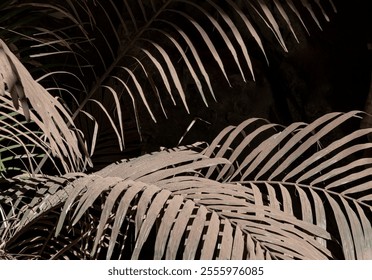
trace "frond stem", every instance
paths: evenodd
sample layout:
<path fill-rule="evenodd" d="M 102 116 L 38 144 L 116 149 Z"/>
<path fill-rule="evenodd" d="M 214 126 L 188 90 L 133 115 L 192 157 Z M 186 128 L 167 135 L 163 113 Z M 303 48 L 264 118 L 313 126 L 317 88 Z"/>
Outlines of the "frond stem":
<path fill-rule="evenodd" d="M 247 184 L 251 183 L 258 184 L 266 183 L 271 184 L 276 184 L 289 185 L 295 187 L 305 188 L 310 189 L 314 189 L 325 193 L 326 192 L 333 195 L 338 196 L 350 201 L 355 202 L 368 208 L 372 210 L 372 206 L 371 206 L 366 203 L 353 198 L 339 193 L 334 191 L 329 190 L 325 190 L 325 189 L 320 187 L 316 187 L 313 185 L 309 185 L 298 183 L 289 182 L 277 181 L 269 181 L 261 180 L 255 181 L 251 180 L 253 181 L 234 181 L 229 183 L 232 183 Z"/>

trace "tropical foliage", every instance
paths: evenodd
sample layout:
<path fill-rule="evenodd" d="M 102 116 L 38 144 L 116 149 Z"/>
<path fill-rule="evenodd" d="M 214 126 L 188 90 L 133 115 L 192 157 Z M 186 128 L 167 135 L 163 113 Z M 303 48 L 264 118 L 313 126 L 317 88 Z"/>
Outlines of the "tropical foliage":
<path fill-rule="evenodd" d="M 338 259 L 372 259 L 371 188 L 370 127 L 340 137 L 339 128 L 363 117 L 363 112 L 330 113 L 308 124 L 298 122 L 285 127 L 257 118 L 248 119 L 236 126 L 227 126 L 210 143 L 202 142 L 151 152 L 140 144 L 144 142 L 144 130 L 164 118 L 192 114 L 196 103 L 206 107 L 217 100 L 214 85 L 216 76 L 211 74 L 215 68 L 231 87 L 230 76 L 238 72 L 242 81 L 255 80 L 255 63 L 262 61 L 270 63 L 268 50 L 290 51 L 290 45 L 301 40 L 314 25 L 320 28 L 337 11 L 332 1 L 294 1 L 290 0 L 214 1 L 163 0 L 147 1 L 19 1 L 7 0 L 0 4 L 0 68 L 0 171 L 2 176 L 0 194 L 0 257 L 23 259 Z M 193 84 L 194 91 L 187 91 L 188 84 Z M 118 157 L 128 157 L 139 156 L 118 161 Z"/>

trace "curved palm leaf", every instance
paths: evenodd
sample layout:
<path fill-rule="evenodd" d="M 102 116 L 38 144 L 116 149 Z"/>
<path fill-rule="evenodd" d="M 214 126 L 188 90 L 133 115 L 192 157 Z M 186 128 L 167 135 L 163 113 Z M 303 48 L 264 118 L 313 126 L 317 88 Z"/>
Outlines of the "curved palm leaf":
<path fill-rule="evenodd" d="M 66 123 L 74 124 L 69 114 L 58 100 L 54 98 L 38 83 L 32 78 L 30 74 L 13 53 L 9 49 L 7 45 L 0 38 L 0 107 L 2 108 L 1 119 L 1 145 L 3 149 L 11 152 L 10 146 L 15 145 L 24 148 L 25 152 L 19 154 L 24 154 L 26 159 L 26 169 L 34 174 L 40 160 L 30 154 L 38 152 L 32 150 L 37 147 L 50 157 L 49 152 L 62 161 L 64 172 L 79 169 L 79 165 L 81 165 L 82 157 L 78 147 L 78 142 L 75 132 Z M 19 121 L 14 115 L 23 114 L 29 122 L 31 118 L 39 129 L 42 135 L 37 136 L 38 132 L 34 132 L 25 126 L 27 125 Z M 13 101 L 14 107 L 10 106 Z M 30 150 L 27 146 L 32 145 Z M 30 110 L 29 103 L 33 110 Z"/>
<path fill-rule="evenodd" d="M 19 131 L 2 131 L 1 135 L 8 140 L 1 144 L 6 151 L 3 157 L 14 158 L 13 154 L 18 154 L 22 164 L 5 166 L 6 170 L 17 169 L 38 174 L 45 163 L 50 164 L 61 174 L 67 172 L 84 169 L 90 158 L 83 159 L 80 150 L 85 144 L 78 140 L 82 137 L 76 128 L 66 105 L 69 98 L 61 98 L 65 93 L 69 93 L 72 85 L 80 82 L 79 77 L 68 70 L 68 61 L 74 60 L 77 64 L 71 68 L 80 70 L 84 68 L 79 60 L 84 60 L 77 51 L 80 47 L 76 43 L 89 40 L 85 31 L 78 21 L 68 9 L 72 9 L 71 2 L 67 1 L 67 8 L 56 3 L 45 1 L 21 1 L 6 0 L 1 3 L 0 30 L 1 43 L 0 52 L 0 88 L 1 106 L 4 112 L 24 116 L 28 122 L 31 118 L 32 124 L 20 123 L 22 119 L 18 118 L 3 117 L 3 123 L 8 127 L 18 127 Z M 60 76 L 68 76 L 69 81 L 67 86 L 60 81 Z M 10 100 L 15 107 L 10 109 Z M 60 96 L 51 95 L 56 91 Z M 25 65 L 30 71 L 26 70 Z"/>
<path fill-rule="evenodd" d="M 333 113 L 325 115 L 308 125 L 303 123 L 295 123 L 284 129 L 265 125 L 255 128 L 258 119 L 245 122 L 237 127 L 232 127 L 218 136 L 214 142 L 202 153 L 208 156 L 224 157 L 234 164 L 221 168 L 211 167 L 206 174 L 223 182 L 237 182 L 253 190 L 256 198 L 261 199 L 262 193 L 266 194 L 271 207 L 293 214 L 300 219 L 317 225 L 330 232 L 339 243 L 343 254 L 340 258 L 353 259 L 372 259 L 371 196 L 372 185 L 371 168 L 372 161 L 369 157 L 363 158 L 363 152 L 372 149 L 372 144 L 367 142 L 367 136 L 372 132 L 371 128 L 358 130 L 324 147 L 322 145 L 322 140 L 343 124 L 353 118 L 361 118 L 361 112 L 355 112 L 344 113 Z"/>
<path fill-rule="evenodd" d="M 174 104 L 180 99 L 188 111 L 187 101 L 177 69 L 178 58 L 170 57 L 167 50 L 175 47 L 184 60 L 199 90 L 201 96 L 208 107 L 208 102 L 203 90 L 203 85 L 207 84 L 211 94 L 215 98 L 206 67 L 200 54 L 201 50 L 195 43 L 199 43 L 203 49 L 206 45 L 212 56 L 229 84 L 228 75 L 225 70 L 226 66 L 223 60 L 225 49 L 217 50 L 216 46 L 216 39 L 221 38 L 232 56 L 244 80 L 247 66 L 254 78 L 251 58 L 248 52 L 247 37 L 252 36 L 266 57 L 263 44 L 259 34 L 262 31 L 253 26 L 261 23 L 254 17 L 258 15 L 276 37 L 286 51 L 285 43 L 277 22 L 282 17 L 295 37 L 297 35 L 288 15 L 290 11 L 296 11 L 296 16 L 301 19 L 298 9 L 290 0 L 283 4 L 279 1 L 275 1 L 275 6 L 271 6 L 267 1 L 251 1 L 247 4 L 238 5 L 232 1 L 227 1 L 226 6 L 211 0 L 204 3 L 184 0 L 153 1 L 151 7 L 143 1 L 134 1 L 131 5 L 127 4 L 123 10 L 123 16 L 119 18 L 123 29 L 122 38 L 118 34 L 121 46 L 117 56 L 112 58 L 113 62 L 80 107 L 81 109 L 87 101 L 114 71 L 119 70 L 124 80 L 130 79 L 136 81 L 144 74 L 149 78 L 147 72 L 153 71 L 157 72 Z M 319 22 L 312 5 L 307 1 L 301 1 L 316 22 Z M 155 120 L 152 110 L 148 104 L 149 95 L 145 96 L 137 91 L 151 116 Z M 318 0 L 313 3 L 322 8 L 323 16 L 329 18 Z M 235 18 L 239 17 L 245 24 L 237 26 Z M 228 27 L 222 27 L 217 18 L 221 17 Z M 217 35 L 209 32 L 209 24 L 217 31 Z M 139 61 L 143 61 L 147 58 L 148 62 L 140 64 L 143 67 L 136 67 Z M 131 22 L 125 21 L 125 14 L 131 18 Z M 122 66 L 127 64 L 132 65 L 132 70 Z M 129 90 L 117 88 L 117 93 Z M 191 58 L 198 63 L 191 65 Z M 279 18 L 273 15 L 279 10 Z M 190 54 L 186 53 L 183 49 L 191 50 Z M 128 94 L 135 93 L 133 87 Z M 202 73 L 199 78 L 195 73 Z M 163 87 L 159 84 L 154 89 Z M 174 89 L 178 97 L 173 95 Z M 197 18 L 194 14 L 201 14 Z M 195 31 L 198 36 L 194 36 Z M 234 39 L 230 34 L 234 34 Z"/>

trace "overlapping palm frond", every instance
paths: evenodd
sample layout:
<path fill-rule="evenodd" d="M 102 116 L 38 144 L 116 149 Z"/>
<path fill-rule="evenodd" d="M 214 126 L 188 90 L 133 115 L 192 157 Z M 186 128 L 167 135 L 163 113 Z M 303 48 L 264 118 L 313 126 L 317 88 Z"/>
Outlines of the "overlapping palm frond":
<path fill-rule="evenodd" d="M 92 175 L 85 175 L 64 187 L 54 187 L 51 195 L 41 196 L 26 212 L 22 210 L 19 215 L 22 226 L 8 239 L 13 247 L 4 246 L 6 253 L 18 253 L 17 239 L 24 236 L 33 226 L 45 228 L 43 214 L 53 212 L 53 222 L 49 224 L 48 237 L 39 247 L 23 249 L 29 254 L 40 255 L 37 250 L 51 242 L 54 249 L 58 243 L 63 249 L 52 255 L 57 258 L 74 257 L 66 246 L 66 238 L 81 238 L 72 244 L 76 252 L 79 241 L 83 252 L 74 254 L 85 258 L 211 259 L 321 259 L 328 258 L 351 259 L 371 259 L 371 209 L 371 160 L 364 152 L 372 148 L 365 138 L 372 129 L 361 129 L 330 143 L 325 142 L 328 136 L 343 125 L 361 116 L 360 112 L 327 114 L 310 124 L 294 123 L 286 128 L 258 119 L 250 119 L 235 127 L 227 127 L 207 148 L 200 144 L 155 153 L 113 164 Z M 79 233 L 79 237 L 74 235 L 74 229 Z M 51 179 L 37 179 L 47 182 Z"/>
<path fill-rule="evenodd" d="M 332 256 L 325 247 L 321 248 L 311 235 L 328 240 L 329 236 L 326 231 L 269 208 L 255 205 L 252 191 L 240 185 L 232 184 L 222 184 L 215 181 L 196 176 L 202 169 L 219 164 L 229 164 L 225 159 L 210 159 L 194 151 L 186 150 L 165 151 L 112 166 L 97 174 L 84 177 L 63 188 L 51 180 L 47 193 L 51 194 L 33 198 L 39 203 L 23 212 L 15 226 L 20 230 L 14 233 L 12 240 L 5 248 L 7 252 L 19 257 L 46 256 L 39 250 L 50 246 L 63 248 L 50 257 L 54 258 L 64 258 L 73 255 L 65 239 L 75 235 L 74 227 L 80 227 L 76 231 L 80 237 L 81 244 L 90 244 L 87 249 L 80 248 L 80 254 L 75 254 L 76 258 L 90 252 L 89 258 L 115 258 L 196 259 L 217 259 L 311 258 L 322 259 Z M 49 212 L 64 203 L 57 227 Z M 66 232 L 65 219 L 73 221 L 73 229 Z M 31 227 L 38 235 L 28 237 Z M 269 230 L 271 235 L 261 236 L 265 230 Z M 167 158 L 168 165 L 159 166 Z M 55 230 L 59 238 L 52 237 Z M 27 240 L 20 244 L 17 239 Z M 80 229 L 83 224 L 86 232 Z M 112 177 L 115 173 L 121 177 Z M 108 177 L 101 177 L 106 173 Z M 303 233 L 310 233 L 310 237 Z M 14 251 L 21 248 L 21 252 Z M 45 226 L 47 220 L 50 224 Z"/>

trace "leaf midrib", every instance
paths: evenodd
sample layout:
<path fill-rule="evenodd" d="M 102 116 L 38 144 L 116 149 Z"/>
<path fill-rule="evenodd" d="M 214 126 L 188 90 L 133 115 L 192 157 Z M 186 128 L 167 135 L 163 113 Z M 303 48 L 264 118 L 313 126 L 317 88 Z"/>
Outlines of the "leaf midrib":
<path fill-rule="evenodd" d="M 261 180 L 255 181 L 256 180 L 253 180 L 249 181 L 233 181 L 228 183 L 236 183 L 243 184 L 243 185 L 248 183 L 259 184 L 278 184 L 287 185 L 291 186 L 296 187 L 311 189 L 321 191 L 321 192 L 330 194 L 341 197 L 345 199 L 364 206 L 372 210 L 372 206 L 371 206 L 364 202 L 359 200 L 335 191 L 333 191 L 312 185 L 282 181 Z"/>

